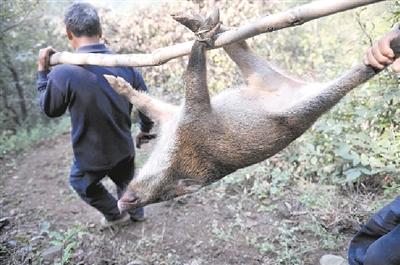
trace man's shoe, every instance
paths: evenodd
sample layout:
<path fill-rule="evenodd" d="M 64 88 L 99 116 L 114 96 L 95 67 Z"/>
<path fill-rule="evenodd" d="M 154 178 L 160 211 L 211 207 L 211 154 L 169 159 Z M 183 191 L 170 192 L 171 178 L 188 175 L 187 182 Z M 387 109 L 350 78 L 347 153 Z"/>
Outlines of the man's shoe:
<path fill-rule="evenodd" d="M 142 208 L 137 208 L 139 209 L 134 209 L 136 210 L 132 213 L 129 213 L 130 215 L 131 220 L 135 222 L 142 222 L 146 220 L 144 213 L 144 209 Z"/>
<path fill-rule="evenodd" d="M 121 215 L 121 217 L 115 220 L 107 220 L 104 216 L 101 220 L 101 225 L 103 228 L 107 228 L 119 226 L 123 226 L 128 224 L 131 223 L 131 218 L 129 214 L 125 213 Z"/>
<path fill-rule="evenodd" d="M 320 261 L 320 265 L 348 265 L 348 264 L 347 260 L 339 256 L 329 254 L 321 257 Z"/>

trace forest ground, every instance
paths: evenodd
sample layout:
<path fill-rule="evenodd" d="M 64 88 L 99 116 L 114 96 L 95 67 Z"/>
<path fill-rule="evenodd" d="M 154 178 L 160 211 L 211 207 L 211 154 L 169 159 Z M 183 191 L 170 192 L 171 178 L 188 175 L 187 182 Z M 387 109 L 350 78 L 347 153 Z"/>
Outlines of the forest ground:
<path fill-rule="evenodd" d="M 69 186 L 68 177 L 72 154 L 69 135 L 64 134 L 53 139 L 41 142 L 25 151 L 1 158 L 0 197 L 0 264 L 137 264 L 185 264 L 189 265 L 212 264 L 318 264 L 319 257 L 327 252 L 345 255 L 348 243 L 360 225 L 383 200 L 383 196 L 372 192 L 348 191 L 336 185 L 324 185 L 317 183 L 297 181 L 293 184 L 279 188 L 276 180 L 266 179 L 261 186 L 253 181 L 255 177 L 262 177 L 263 171 L 258 169 L 257 165 L 240 171 L 227 178 L 196 193 L 179 199 L 146 207 L 147 221 L 132 224 L 116 230 L 99 228 L 100 216 L 95 210 L 84 204 Z M 148 146 L 138 152 L 137 163 L 140 167 L 152 146 Z M 112 187 L 111 181 L 105 180 L 106 186 Z"/>

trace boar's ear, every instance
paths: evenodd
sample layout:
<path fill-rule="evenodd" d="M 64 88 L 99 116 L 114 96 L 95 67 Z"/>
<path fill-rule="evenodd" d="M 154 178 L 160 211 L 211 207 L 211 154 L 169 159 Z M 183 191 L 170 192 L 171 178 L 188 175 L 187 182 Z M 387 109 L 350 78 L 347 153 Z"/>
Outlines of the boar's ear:
<path fill-rule="evenodd" d="M 176 191 L 176 195 L 179 196 L 195 192 L 201 188 L 203 186 L 198 181 L 191 179 L 180 179 L 177 184 Z"/>

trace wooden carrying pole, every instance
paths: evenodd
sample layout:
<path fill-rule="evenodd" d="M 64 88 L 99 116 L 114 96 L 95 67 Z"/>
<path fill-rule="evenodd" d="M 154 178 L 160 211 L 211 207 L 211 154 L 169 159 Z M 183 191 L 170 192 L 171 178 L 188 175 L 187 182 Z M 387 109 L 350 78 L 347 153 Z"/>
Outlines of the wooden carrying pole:
<path fill-rule="evenodd" d="M 276 31 L 284 28 L 293 27 L 315 19 L 348 10 L 387 0 L 338 0 L 334 1 L 324 0 L 319 0 L 290 9 L 287 11 L 263 17 L 255 22 L 219 34 L 215 40 L 213 49 L 258 35 L 263 33 Z M 149 54 L 105 54 L 83 53 L 57 52 L 50 57 L 50 65 L 62 64 L 89 65 L 112 66 L 133 66 L 137 67 L 144 66 L 154 66 L 163 64 L 172 59 L 187 55 L 190 53 L 193 41 L 190 41 L 158 49 Z"/>

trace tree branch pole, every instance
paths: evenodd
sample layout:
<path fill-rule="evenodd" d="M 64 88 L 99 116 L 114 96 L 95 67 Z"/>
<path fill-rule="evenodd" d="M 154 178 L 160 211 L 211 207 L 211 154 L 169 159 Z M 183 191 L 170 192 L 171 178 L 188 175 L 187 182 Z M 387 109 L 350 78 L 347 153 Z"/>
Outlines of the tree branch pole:
<path fill-rule="evenodd" d="M 255 22 L 219 34 L 215 40 L 213 49 L 258 35 L 264 33 L 276 31 L 285 28 L 297 26 L 312 20 L 329 15 L 386 0 L 342 0 L 332 1 L 321 0 L 293 8 L 287 11 L 263 17 Z M 125 54 L 109 55 L 111 54 L 78 53 L 62 52 L 56 53 L 50 57 L 50 65 L 62 64 L 116 66 L 154 66 L 163 64 L 172 59 L 187 55 L 190 53 L 193 41 L 190 41 L 158 49 L 149 54 Z"/>

